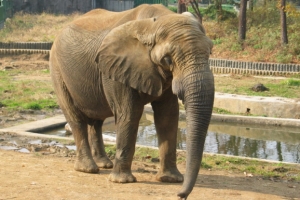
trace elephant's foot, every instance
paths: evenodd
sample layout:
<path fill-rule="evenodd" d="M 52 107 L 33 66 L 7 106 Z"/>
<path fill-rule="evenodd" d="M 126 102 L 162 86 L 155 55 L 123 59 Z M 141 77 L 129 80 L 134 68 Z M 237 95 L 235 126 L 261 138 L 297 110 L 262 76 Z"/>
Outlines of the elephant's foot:
<path fill-rule="evenodd" d="M 183 175 L 179 172 L 177 168 L 170 170 L 159 171 L 156 176 L 156 179 L 161 182 L 169 182 L 174 183 L 179 182 L 183 182 Z"/>
<path fill-rule="evenodd" d="M 134 176 L 130 173 L 126 173 L 122 172 L 120 173 L 116 173 L 112 172 L 109 176 L 109 180 L 113 182 L 120 183 L 130 183 L 135 182 L 137 181 L 135 176 Z"/>
<path fill-rule="evenodd" d="M 95 157 L 93 158 L 99 168 L 112 168 L 113 166 L 113 164 L 111 160 L 107 157 Z"/>
<path fill-rule="evenodd" d="M 75 162 L 74 169 L 77 171 L 88 173 L 97 173 L 99 172 L 99 168 L 98 167 L 93 159 L 83 158 L 85 159 L 80 159 L 76 158 L 78 159 Z"/>

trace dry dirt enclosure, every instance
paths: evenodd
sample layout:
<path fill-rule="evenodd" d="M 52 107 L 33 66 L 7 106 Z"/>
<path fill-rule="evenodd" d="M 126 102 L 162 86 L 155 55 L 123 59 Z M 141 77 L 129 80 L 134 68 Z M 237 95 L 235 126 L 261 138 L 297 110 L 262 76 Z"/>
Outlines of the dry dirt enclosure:
<path fill-rule="evenodd" d="M 181 184 L 162 183 L 155 181 L 155 174 L 157 171 L 157 164 L 153 164 L 138 162 L 133 162 L 133 174 L 137 177 L 138 183 L 123 184 L 113 183 L 107 180 L 110 169 L 102 170 L 97 174 L 90 174 L 73 171 L 74 157 L 62 157 L 32 153 L 27 154 L 16 152 L 0 150 L 0 199 L 55 199 L 59 200 L 92 199 L 106 199 L 123 200 L 136 199 L 151 200 L 156 199 L 163 200 L 176 199 L 176 193 L 179 191 Z M 231 199 L 241 200 L 244 199 L 259 200 L 300 199 L 299 188 L 299 184 L 284 182 L 280 181 L 276 182 L 255 177 L 245 177 L 244 174 L 236 174 L 228 172 L 218 171 L 201 170 L 193 191 L 189 197 L 190 200 L 205 199 Z M 180 172 L 184 172 L 184 165 L 179 165 Z"/>
<path fill-rule="evenodd" d="M 138 183 L 123 184 L 119 184 L 108 181 L 108 176 L 112 169 L 101 169 L 99 174 L 90 174 L 73 171 L 74 159 L 74 155 L 65 155 L 36 152 L 24 153 L 2 150 L 0 148 L 0 200 L 21 199 L 51 199 L 59 200 L 104 199 L 127 200 L 131 199 L 135 200 L 149 200 L 158 199 L 162 200 L 177 199 L 176 194 L 180 190 L 181 184 L 168 183 L 160 183 L 155 180 L 155 175 L 159 167 L 157 163 L 142 162 L 134 161 L 132 168 L 133 174 L 137 177 Z M 296 182 L 269 180 L 265 180 L 259 177 L 247 177 L 243 174 L 238 174 L 231 171 L 220 171 L 201 169 L 198 179 L 193 191 L 188 199 L 194 200 L 203 199 L 221 200 L 228 199 L 244 200 L 245 199 L 253 200 L 300 199 L 300 184 Z M 35 70 L 39 70 L 48 69 L 48 55 L 32 55 L 6 56 L 0 55 L 0 70 L 32 70 L 32 73 L 24 75 L 18 74 L 18 78 L 27 79 L 42 79 L 50 81 L 49 74 L 40 75 L 42 74 L 35 75 Z M 26 115 L 2 109 L 0 112 L 0 128 L 59 114 L 62 113 L 51 111 L 41 111 L 43 114 L 27 113 Z M 5 140 L 5 134 L 0 132 L 0 142 Z M 179 164 L 179 170 L 184 173 L 185 165 Z M 22 116 L 18 118 L 14 116 Z M 32 138 L 25 138 L 29 140 Z"/>

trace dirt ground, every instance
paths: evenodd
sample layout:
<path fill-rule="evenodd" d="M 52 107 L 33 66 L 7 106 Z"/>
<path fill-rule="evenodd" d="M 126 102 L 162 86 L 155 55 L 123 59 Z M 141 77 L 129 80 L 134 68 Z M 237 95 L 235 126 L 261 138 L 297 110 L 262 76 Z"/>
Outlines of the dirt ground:
<path fill-rule="evenodd" d="M 181 184 L 167 183 L 162 183 L 155 181 L 155 174 L 158 168 L 157 164 L 151 164 L 143 162 L 134 162 L 132 167 L 133 173 L 137 178 L 138 183 L 119 184 L 108 181 L 108 175 L 112 169 L 101 169 L 98 174 L 90 174 L 73 171 L 74 157 L 63 157 L 55 155 L 46 155 L 35 153 L 24 153 L 0 150 L 0 199 L 48 199 L 69 200 L 80 199 L 109 199 L 120 200 L 137 199 L 150 200 L 157 199 L 161 200 L 176 199 L 176 194 L 180 190 Z M 299 184 L 295 183 L 281 182 L 276 182 L 269 180 L 265 180 L 255 177 L 246 177 L 242 174 L 236 174 L 222 171 L 206 170 L 201 170 L 193 191 L 189 197 L 190 200 L 205 199 L 221 199 L 252 200 L 300 199 Z M 184 173 L 184 165 L 179 165 L 180 171 Z"/>
<path fill-rule="evenodd" d="M 27 149 L 27 153 L 22 153 L 12 150 L 11 151 L 0 149 L 0 200 L 21 199 L 50 199 L 61 200 L 102 199 L 123 200 L 136 199 L 151 200 L 155 199 L 160 200 L 177 199 L 176 195 L 181 187 L 181 183 L 176 184 L 172 183 L 160 183 L 155 180 L 155 175 L 159 167 L 157 163 L 141 162 L 135 160 L 132 167 L 134 175 L 137 177 L 138 183 L 120 184 L 108 181 L 108 176 L 112 169 L 101 169 L 98 174 L 90 174 L 78 172 L 73 169 L 74 161 L 74 151 L 67 151 L 65 147 L 40 146 L 24 144 L 20 145 L 18 141 L 29 141 L 34 139 L 4 133 L 0 133 L 0 146 L 8 146 Z M 230 199 L 242 200 L 246 199 L 260 200 L 264 199 L 268 200 L 285 199 L 300 199 L 300 184 L 296 182 L 265 180 L 259 177 L 247 177 L 243 174 L 239 174 L 229 171 L 219 171 L 202 169 L 199 175 L 193 191 L 188 199 L 194 200 L 201 199 L 209 199 L 218 200 Z M 40 55 L 32 56 L 22 55 L 24 56 L 12 56 L 11 59 L 4 57 L 0 57 L 0 68 L 4 69 L 9 67 L 27 70 L 42 69 L 47 68 L 47 56 Z M 0 126 L 5 127 L 62 113 L 58 111 L 48 112 L 40 111 L 38 113 L 32 112 L 20 113 L 12 112 L 2 109 L 0 113 L 0 119 L 2 119 Z M 179 170 L 184 173 L 185 165 L 179 165 Z M 13 116 L 22 116 L 18 118 Z"/>

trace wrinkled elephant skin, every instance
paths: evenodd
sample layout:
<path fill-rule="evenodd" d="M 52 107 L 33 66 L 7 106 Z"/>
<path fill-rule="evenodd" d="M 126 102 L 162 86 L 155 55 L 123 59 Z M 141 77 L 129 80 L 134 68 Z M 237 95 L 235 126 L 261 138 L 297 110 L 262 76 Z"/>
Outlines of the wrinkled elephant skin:
<path fill-rule="evenodd" d="M 214 83 L 213 76 L 209 68 L 208 61 L 212 46 L 210 39 L 206 37 L 204 29 L 194 16 L 190 14 L 176 14 L 161 5 L 142 5 L 134 9 L 122 12 L 112 12 L 100 9 L 93 10 L 76 19 L 63 29 L 56 39 L 52 47 L 50 55 L 50 71 L 58 101 L 72 130 L 77 148 L 75 170 L 90 173 L 97 173 L 100 167 L 109 168 L 113 167 L 109 180 L 122 183 L 135 182 L 136 178 L 132 175 L 131 167 L 139 123 L 145 104 L 151 103 L 154 113 L 154 119 L 159 143 L 160 155 L 160 168 L 157 175 L 157 180 L 165 182 L 183 182 L 183 177 L 176 167 L 176 139 L 179 113 L 178 98 L 184 102 L 187 115 L 187 161 L 186 172 L 182 188 L 178 195 L 179 199 L 186 199 L 193 189 L 201 164 L 204 143 L 211 115 L 214 98 Z M 104 119 L 115 116 L 117 138 L 116 143 L 116 153 L 114 164 L 107 157 L 104 148 L 102 136 L 102 127 Z"/>

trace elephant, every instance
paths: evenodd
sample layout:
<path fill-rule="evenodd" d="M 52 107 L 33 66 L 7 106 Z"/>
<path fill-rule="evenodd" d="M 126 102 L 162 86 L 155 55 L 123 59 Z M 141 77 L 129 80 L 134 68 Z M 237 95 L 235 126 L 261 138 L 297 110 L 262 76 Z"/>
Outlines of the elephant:
<path fill-rule="evenodd" d="M 183 182 L 182 188 L 177 195 L 179 199 L 186 199 L 194 187 L 200 167 L 206 135 L 211 116 L 214 99 L 214 78 L 209 66 L 209 58 L 213 45 L 211 41 L 206 35 L 204 28 L 193 15 L 174 13 L 162 5 L 142 5 L 135 8 L 121 12 L 114 12 L 101 9 L 92 10 L 77 18 L 63 29 L 56 38 L 51 48 L 49 61 L 51 77 L 58 102 L 72 130 L 77 149 L 74 167 L 77 171 L 92 173 L 98 173 L 100 167 L 108 168 L 113 167 L 109 177 L 111 182 L 127 183 L 136 181 L 131 170 L 139 122 L 146 104 L 151 104 L 154 115 L 154 122 L 158 138 L 160 166 L 155 179 L 164 182 Z M 176 161 L 176 144 L 179 110 L 178 98 L 183 101 L 187 116 L 187 145 L 186 172 L 184 178 L 177 168 Z M 112 116 L 115 120 L 116 128 L 116 154 L 113 164 L 105 154 L 102 136 L 102 126 L 105 119 Z"/>

